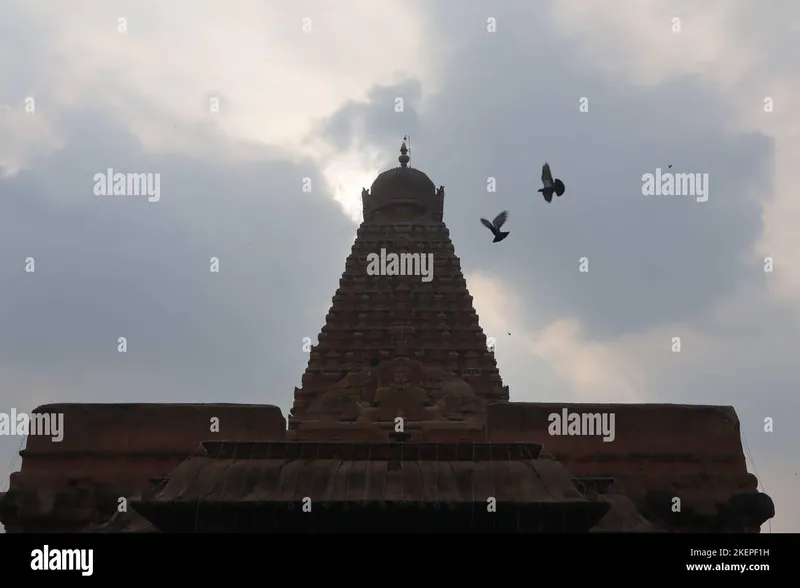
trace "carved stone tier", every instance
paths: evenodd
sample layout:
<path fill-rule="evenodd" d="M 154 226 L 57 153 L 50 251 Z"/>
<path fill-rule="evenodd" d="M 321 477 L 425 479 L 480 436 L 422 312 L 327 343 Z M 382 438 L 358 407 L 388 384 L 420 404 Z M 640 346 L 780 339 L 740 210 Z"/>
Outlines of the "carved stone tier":
<path fill-rule="evenodd" d="M 289 426 L 292 431 L 308 420 L 340 421 L 386 419 L 395 407 L 388 407 L 386 399 L 380 405 L 360 406 L 358 402 L 370 403 L 377 389 L 376 376 L 379 365 L 385 379 L 386 362 L 399 358 L 409 358 L 421 364 L 415 370 L 421 373 L 428 369 L 445 370 L 450 383 L 461 382 L 459 397 L 472 397 L 474 403 L 485 404 L 508 400 L 508 389 L 502 383 L 493 352 L 488 349 L 486 337 L 481 328 L 446 226 L 442 221 L 389 202 L 362 223 L 316 345 L 312 347 L 307 368 L 301 379 L 301 388 L 295 390 L 295 400 L 289 419 Z M 368 275 L 368 257 L 383 250 L 390 253 L 433 254 L 433 273 L 430 281 L 423 281 L 421 275 Z M 409 420 L 439 421 L 454 418 L 455 410 L 437 403 L 436 393 L 424 386 L 417 386 L 422 389 L 405 409 Z M 361 393 L 343 392 L 343 388 L 352 388 L 353 382 L 368 379 L 375 388 Z M 317 400 L 326 397 L 325 410 Z M 327 417 L 324 410 L 335 411 Z"/>
<path fill-rule="evenodd" d="M 299 433 L 313 424 L 323 425 L 326 430 L 334 429 L 338 426 L 352 429 L 353 425 L 374 430 L 387 430 L 395 427 L 398 419 L 402 419 L 402 427 L 408 429 L 462 428 L 482 431 L 484 427 L 487 400 L 478 395 L 472 385 L 459 375 L 443 367 L 425 365 L 419 361 L 405 357 L 384 360 L 374 367 L 353 371 L 308 400 L 302 418 L 295 417 L 293 428 Z"/>
<path fill-rule="evenodd" d="M 496 501 L 501 511 L 513 512 L 513 532 L 586 532 L 609 511 L 608 503 L 583 496 L 574 488 L 570 474 L 557 462 L 540 458 L 541 444 L 451 443 L 330 443 L 284 442 L 258 443 L 219 442 L 203 444 L 206 454 L 187 460 L 173 472 L 165 486 L 151 496 L 131 502 L 136 510 L 166 532 L 224 531 L 232 532 L 263 531 L 289 511 L 297 511 L 282 525 L 295 531 L 304 528 L 302 509 L 295 507 L 305 500 L 314 505 L 315 532 L 332 528 L 343 532 L 371 520 L 369 531 L 385 530 L 386 509 L 414 507 L 420 519 L 411 522 L 430 521 L 438 509 L 464 507 L 463 527 L 475 517 L 485 516 L 487 500 Z M 331 519 L 330 514 L 349 507 L 349 521 Z"/>

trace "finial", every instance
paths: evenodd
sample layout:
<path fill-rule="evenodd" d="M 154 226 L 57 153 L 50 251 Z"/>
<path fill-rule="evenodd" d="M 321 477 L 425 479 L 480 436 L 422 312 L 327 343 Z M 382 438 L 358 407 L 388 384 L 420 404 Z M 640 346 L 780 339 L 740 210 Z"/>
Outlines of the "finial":
<path fill-rule="evenodd" d="M 400 163 L 401 167 L 406 168 L 410 158 L 408 155 L 409 150 L 405 142 L 408 141 L 408 137 L 404 136 L 403 142 L 400 149 L 401 154 L 398 159 Z"/>

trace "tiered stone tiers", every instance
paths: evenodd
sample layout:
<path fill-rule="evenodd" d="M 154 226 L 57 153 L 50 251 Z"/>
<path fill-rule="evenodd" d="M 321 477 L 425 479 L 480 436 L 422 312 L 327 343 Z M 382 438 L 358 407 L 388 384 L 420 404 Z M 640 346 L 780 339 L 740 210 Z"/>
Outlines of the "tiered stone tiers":
<path fill-rule="evenodd" d="M 367 430 L 371 424 L 383 429 L 398 416 L 414 421 L 414 426 L 425 428 L 424 422 L 472 423 L 480 429 L 485 405 L 508 400 L 509 396 L 498 371 L 493 352 L 489 350 L 443 217 L 444 187 L 437 190 L 425 174 L 405 165 L 408 160 L 403 146 L 400 167 L 380 174 L 369 191 L 362 191 L 365 218 L 359 230 L 325 323 L 314 346 L 289 418 L 289 430 L 300 432 L 351 424 Z M 382 252 L 433 255 L 433 279 L 426 282 L 418 275 L 368 275 L 368 256 Z"/>

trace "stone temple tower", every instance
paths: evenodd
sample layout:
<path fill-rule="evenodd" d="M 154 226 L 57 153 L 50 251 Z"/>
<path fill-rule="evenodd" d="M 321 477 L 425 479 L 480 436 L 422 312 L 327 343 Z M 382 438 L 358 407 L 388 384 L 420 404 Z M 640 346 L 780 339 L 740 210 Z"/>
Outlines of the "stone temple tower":
<path fill-rule="evenodd" d="M 408 435 L 418 440 L 476 440 L 482 437 L 486 405 L 508 400 L 508 389 L 502 383 L 493 352 L 489 350 L 443 217 L 445 187 L 437 187 L 425 173 L 409 166 L 408 148 L 403 141 L 398 167 L 379 174 L 369 190 L 362 190 L 363 219 L 317 344 L 313 349 L 289 418 L 289 428 L 299 438 L 338 438 L 337 431 L 365 439 L 386 439 L 387 433 L 396 430 L 396 418 L 402 418 Z M 421 276 L 419 263 L 433 261 L 430 277 Z M 399 276 L 384 260 L 395 254 L 399 260 Z"/>

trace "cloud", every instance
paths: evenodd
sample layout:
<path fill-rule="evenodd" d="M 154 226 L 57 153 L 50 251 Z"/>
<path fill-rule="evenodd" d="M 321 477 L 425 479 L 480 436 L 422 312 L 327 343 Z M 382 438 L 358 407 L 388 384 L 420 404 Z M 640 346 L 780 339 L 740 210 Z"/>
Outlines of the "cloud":
<path fill-rule="evenodd" d="M 149 113 L 144 107 L 158 108 L 174 117 L 174 123 L 209 119 L 209 97 L 220 97 L 220 115 L 216 122 L 232 137 L 273 142 L 301 151 L 303 138 L 316 120 L 376 84 L 396 81 L 408 73 L 433 82 L 436 60 L 427 54 L 430 35 L 417 3 L 379 7 L 364 0 L 357 1 L 352 12 L 314 2 L 298 2 L 290 8 L 249 0 L 225 7 L 209 0 L 176 2 L 166 6 L 151 0 L 141 2 L 111 1 L 99 8 L 86 0 L 79 0 L 68 7 L 54 1 L 36 4 L 12 2 L 15 12 L 39 28 L 39 44 L 29 50 L 35 54 L 47 51 L 53 59 L 40 81 L 40 90 L 56 106 L 99 105 L 124 115 L 135 133 Z M 148 134 L 147 141 L 155 146 L 174 131 L 170 126 Z M 395 51 L 371 51 L 377 44 L 399 48 Z M 303 33 L 304 19 L 309 19 L 310 32 Z M 7 26 L 12 40 L 20 33 Z M 119 31 L 119 19 L 124 19 L 125 33 Z"/>
<path fill-rule="evenodd" d="M 525 307 L 514 291 L 510 291 L 496 278 L 477 273 L 466 276 L 484 330 L 497 341 L 495 353 L 502 373 L 507 375 L 506 366 L 527 366 L 531 369 L 550 370 L 560 384 L 551 384 L 551 388 L 539 389 L 539 374 L 536 378 L 536 389 L 514 390 L 513 400 L 543 402 L 542 393 L 551 396 L 553 401 L 584 402 L 641 402 L 647 400 L 646 378 L 640 367 L 630 362 L 625 355 L 598 341 L 587 341 L 581 331 L 581 322 L 574 318 L 560 319 L 535 332 L 527 331 L 523 325 L 527 322 L 522 315 L 538 314 Z M 559 391 L 554 397 L 553 388 Z"/>
<path fill-rule="evenodd" d="M 6 176 L 16 174 L 29 162 L 48 155 L 64 145 L 54 130 L 42 117 L 34 116 L 35 110 L 35 101 L 28 105 L 34 108 L 33 114 L 26 111 L 25 101 L 17 105 L 0 104 L 0 169 L 1 175 Z"/>
<path fill-rule="evenodd" d="M 687 2 L 669 3 L 669 14 L 664 4 L 652 1 L 629 3 L 625 10 L 613 11 L 574 0 L 552 3 L 554 18 L 580 48 L 580 54 L 598 69 L 633 84 L 661 84 L 673 77 L 689 73 L 700 74 L 711 91 L 716 93 L 716 105 L 726 111 L 726 128 L 764 133 L 774 141 L 774 151 L 769 158 L 771 183 L 758 182 L 753 192 L 763 209 L 762 218 L 764 229 L 755 250 L 759 257 L 770 256 L 783 260 L 787 271 L 780 271 L 771 279 L 770 290 L 779 300 L 790 304 L 800 293 L 800 272 L 790 271 L 797 263 L 800 240 L 793 228 L 800 222 L 800 212 L 796 204 L 800 195 L 794 178 L 794 163 L 800 155 L 800 131 L 796 112 L 790 106 L 800 87 L 792 72 L 800 60 L 800 51 L 793 28 L 800 20 L 800 7 L 787 5 L 774 10 L 762 10 L 749 0 L 716 1 L 699 4 Z M 666 34 L 674 16 L 681 19 L 681 34 Z M 765 98 L 776 104 L 772 112 L 765 112 Z"/>

